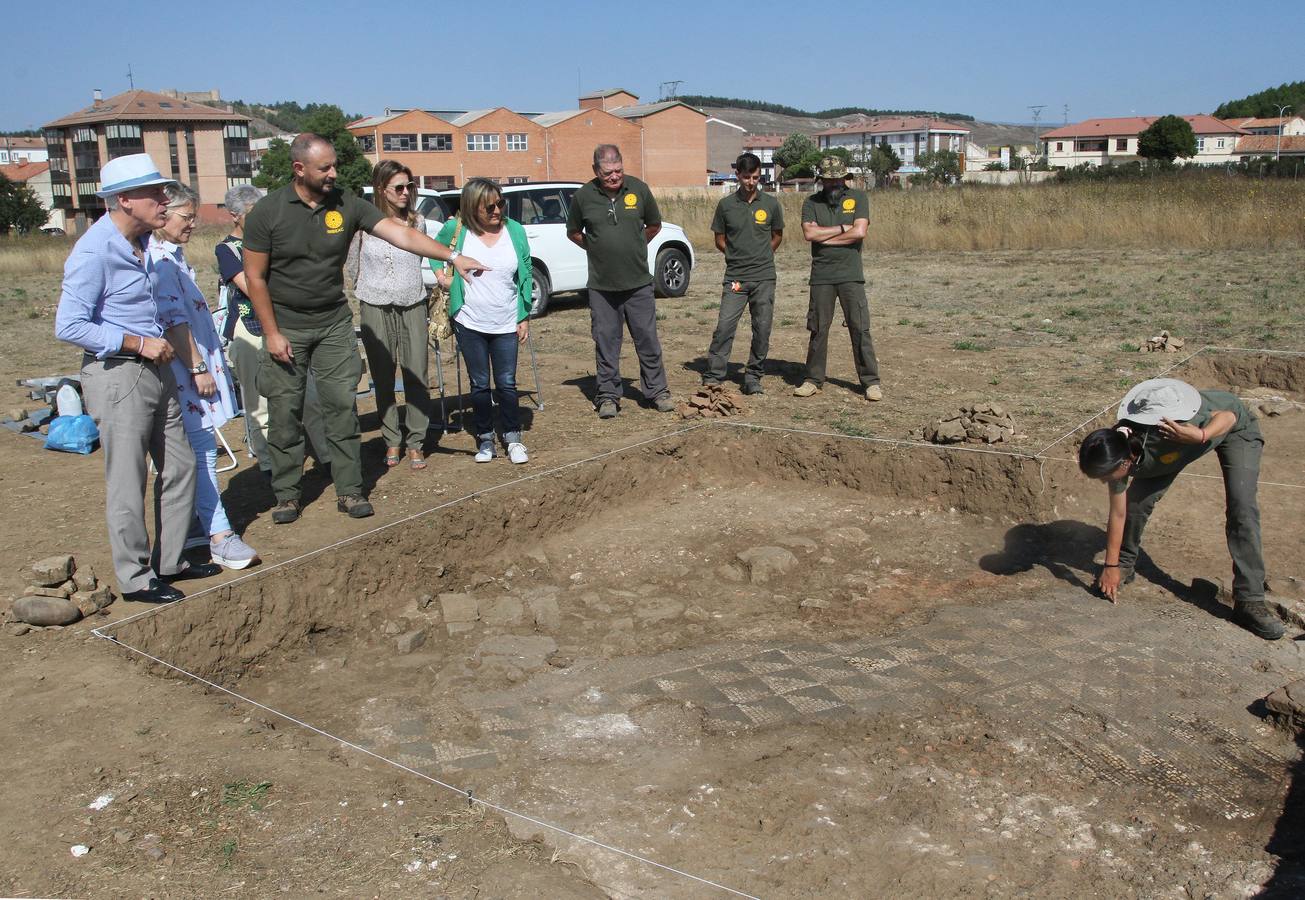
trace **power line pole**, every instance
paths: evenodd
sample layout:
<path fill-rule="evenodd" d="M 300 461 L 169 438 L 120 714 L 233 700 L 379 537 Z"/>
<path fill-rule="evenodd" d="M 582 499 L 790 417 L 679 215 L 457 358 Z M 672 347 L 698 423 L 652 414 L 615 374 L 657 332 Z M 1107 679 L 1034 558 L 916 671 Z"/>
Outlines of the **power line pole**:
<path fill-rule="evenodd" d="M 685 82 L 682 80 L 671 80 L 660 83 L 661 93 L 660 100 L 671 100 L 675 99 L 678 93 L 678 86 Z"/>
<path fill-rule="evenodd" d="M 134 90 L 134 79 L 132 69 L 130 63 L 126 74 L 129 80 L 130 89 Z"/>
<path fill-rule="evenodd" d="M 1291 105 L 1284 105 L 1279 107 L 1279 120 L 1277 146 L 1276 157 L 1276 162 L 1280 163 L 1281 157 L 1281 141 L 1284 125 L 1285 111 L 1292 109 Z"/>
<path fill-rule="evenodd" d="M 1063 124 L 1066 125 L 1068 124 L 1068 114 L 1069 106 L 1066 102 L 1063 107 Z"/>
<path fill-rule="evenodd" d="M 1032 113 L 1035 142 L 1035 156 L 1042 155 L 1039 151 L 1041 144 L 1041 139 L 1038 128 L 1041 114 L 1046 105 L 1032 105 L 1028 106 Z"/>

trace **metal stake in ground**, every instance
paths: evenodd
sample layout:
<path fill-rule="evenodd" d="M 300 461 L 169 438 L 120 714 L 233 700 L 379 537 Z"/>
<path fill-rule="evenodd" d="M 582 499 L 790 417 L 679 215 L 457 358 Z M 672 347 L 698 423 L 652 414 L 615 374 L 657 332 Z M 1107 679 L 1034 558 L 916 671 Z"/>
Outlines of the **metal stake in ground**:
<path fill-rule="evenodd" d="M 543 411 L 544 406 L 535 350 L 533 346 L 533 337 L 532 330 L 528 330 L 526 340 L 527 346 L 529 350 L 535 385 L 535 390 L 532 396 L 538 410 Z"/>

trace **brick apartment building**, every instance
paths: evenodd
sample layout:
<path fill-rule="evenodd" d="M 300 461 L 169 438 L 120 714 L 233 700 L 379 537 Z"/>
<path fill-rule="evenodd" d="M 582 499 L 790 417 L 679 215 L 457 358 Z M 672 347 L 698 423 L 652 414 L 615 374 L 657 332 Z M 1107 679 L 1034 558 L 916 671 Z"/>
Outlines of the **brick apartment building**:
<path fill-rule="evenodd" d="M 135 89 L 104 100 L 96 90 L 93 105 L 44 125 L 54 207 L 65 214 L 68 230 L 81 232 L 87 224 L 105 213 L 105 201 L 95 196 L 101 167 L 114 157 L 148 152 L 162 173 L 196 189 L 200 195 L 199 217 L 202 222 L 225 223 L 228 219 L 220 208 L 228 187 L 251 181 L 249 118 L 227 109 L 197 103 L 184 98 Z"/>
<path fill-rule="evenodd" d="M 384 115 L 362 119 L 348 126 L 373 164 L 386 157 L 403 161 L 426 188 L 457 188 L 473 177 L 490 177 L 504 184 L 549 181 L 585 181 L 592 177 L 592 151 L 600 143 L 616 144 L 621 150 L 627 172 L 655 187 L 700 186 L 707 183 L 706 115 L 678 101 L 639 105 L 636 96 L 620 89 L 581 96 L 578 109 L 544 113 L 518 113 L 503 107 L 463 112 L 436 110 L 386 110 Z"/>

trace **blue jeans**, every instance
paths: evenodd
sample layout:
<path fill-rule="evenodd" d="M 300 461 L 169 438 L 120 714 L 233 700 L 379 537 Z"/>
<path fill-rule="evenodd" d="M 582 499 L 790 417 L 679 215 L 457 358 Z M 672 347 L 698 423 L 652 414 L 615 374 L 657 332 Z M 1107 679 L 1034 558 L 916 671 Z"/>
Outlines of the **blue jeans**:
<path fill-rule="evenodd" d="M 502 421 L 504 442 L 509 444 L 521 442 L 519 401 L 515 383 L 518 349 L 518 341 L 516 331 L 504 334 L 486 334 L 464 327 L 455 318 L 453 322 L 459 348 L 466 363 L 470 385 L 470 394 L 473 411 L 473 426 L 478 442 L 492 441 L 495 435 L 493 424 L 493 404 L 497 403 Z M 490 391 L 491 365 L 494 383 L 493 399 Z"/>
<path fill-rule="evenodd" d="M 232 530 L 221 500 L 216 469 L 217 446 L 215 435 L 211 429 L 201 429 L 193 432 L 187 432 L 187 437 L 196 458 L 196 469 L 194 511 L 207 537 Z"/>

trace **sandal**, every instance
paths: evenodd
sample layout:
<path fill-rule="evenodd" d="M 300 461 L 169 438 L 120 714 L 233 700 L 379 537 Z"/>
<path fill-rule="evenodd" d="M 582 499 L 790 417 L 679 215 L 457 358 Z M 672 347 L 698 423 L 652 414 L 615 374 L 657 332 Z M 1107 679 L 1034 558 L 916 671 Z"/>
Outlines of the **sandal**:
<path fill-rule="evenodd" d="M 410 468 L 414 470 L 419 470 L 427 468 L 427 463 L 423 455 L 421 450 L 413 448 L 408 449 L 408 457 Z"/>
<path fill-rule="evenodd" d="M 389 447 L 386 452 L 385 463 L 387 467 L 395 467 L 401 462 L 401 450 L 397 447 Z"/>

